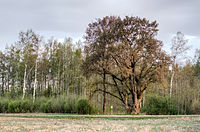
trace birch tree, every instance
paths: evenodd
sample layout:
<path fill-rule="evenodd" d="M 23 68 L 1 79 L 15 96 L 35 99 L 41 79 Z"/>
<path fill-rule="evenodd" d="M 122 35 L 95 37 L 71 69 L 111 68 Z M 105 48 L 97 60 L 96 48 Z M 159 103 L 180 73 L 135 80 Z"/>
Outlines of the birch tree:
<path fill-rule="evenodd" d="M 177 64 L 177 58 L 184 54 L 189 48 L 187 45 L 188 40 L 186 40 L 183 33 L 179 32 L 177 32 L 176 36 L 173 37 L 172 42 L 171 50 L 172 58 L 172 73 L 170 83 L 170 97 L 171 99 L 173 88 L 173 82 L 176 70 Z"/>
<path fill-rule="evenodd" d="M 20 32 L 19 35 L 19 41 L 17 42 L 21 47 L 22 60 L 24 64 L 24 75 L 23 92 L 22 99 L 24 99 L 26 93 L 27 87 L 27 81 L 28 77 L 32 71 L 35 66 L 35 63 L 37 59 L 37 48 L 41 42 L 41 37 L 35 33 L 31 30 L 27 30 L 26 32 Z M 29 89 L 31 85 L 31 80 L 29 80 Z"/>
<path fill-rule="evenodd" d="M 35 78 L 34 83 L 33 96 L 33 103 L 35 100 L 36 93 L 37 83 L 37 77 L 38 71 L 37 73 L 38 69 L 38 61 L 39 53 L 38 55 L 39 48 L 37 45 L 36 49 L 35 53 L 36 52 L 35 66 Z"/>

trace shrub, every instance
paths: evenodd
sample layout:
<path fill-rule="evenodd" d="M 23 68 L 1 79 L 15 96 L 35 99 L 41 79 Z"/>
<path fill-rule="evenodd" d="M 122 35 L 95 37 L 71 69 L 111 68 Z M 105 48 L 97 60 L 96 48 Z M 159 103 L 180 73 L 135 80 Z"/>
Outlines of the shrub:
<path fill-rule="evenodd" d="M 74 104 L 72 100 L 68 100 L 65 105 L 65 112 L 68 113 L 76 113 L 76 108 L 75 103 L 76 105 L 75 101 Z"/>
<path fill-rule="evenodd" d="M 8 107 L 8 112 L 11 113 L 20 113 L 21 111 L 20 106 L 21 102 L 17 100 L 15 101 L 13 101 L 9 102 Z"/>
<path fill-rule="evenodd" d="M 57 113 L 65 113 L 65 108 L 66 100 L 65 100 L 61 98 L 55 102 L 54 107 Z"/>
<path fill-rule="evenodd" d="M 69 96 L 66 96 L 64 100 L 66 100 L 66 102 L 64 106 L 64 109 L 65 113 L 76 113 L 76 102 L 78 99 L 78 97 L 73 95 Z"/>
<path fill-rule="evenodd" d="M 0 104 L 0 113 L 7 113 L 8 112 L 8 108 L 9 100 L 5 99 L 1 99 Z"/>
<path fill-rule="evenodd" d="M 20 109 L 21 111 L 19 112 L 25 113 L 29 112 L 33 112 L 33 105 L 32 100 L 22 100 L 20 104 Z"/>
<path fill-rule="evenodd" d="M 51 86 L 47 86 L 49 87 L 43 92 L 45 93 L 43 93 L 45 97 L 50 97 L 52 93 L 52 89 Z"/>
<path fill-rule="evenodd" d="M 46 113 L 46 106 L 45 105 L 47 104 L 43 103 L 45 104 L 41 104 L 39 109 L 39 113 L 40 112 Z"/>
<path fill-rule="evenodd" d="M 43 108 L 45 103 L 48 101 L 48 98 L 42 97 L 38 98 L 37 98 L 33 104 L 33 111 L 36 112 L 44 112 L 44 108 Z"/>
<path fill-rule="evenodd" d="M 166 97 L 157 96 L 153 95 L 149 95 L 151 96 L 147 96 L 147 101 L 145 105 L 141 110 L 141 112 L 146 112 L 148 114 L 152 115 L 156 115 L 163 114 L 161 115 L 173 114 L 177 114 L 178 112 L 176 107 L 172 100 L 170 102 L 170 99 Z"/>
<path fill-rule="evenodd" d="M 52 101 L 50 100 L 46 102 L 43 107 L 44 107 L 43 110 L 44 108 L 43 112 L 48 113 L 53 113 L 52 105 Z"/>
<path fill-rule="evenodd" d="M 66 101 L 61 99 L 62 98 L 51 98 L 51 99 L 41 105 L 41 108 L 42 112 L 49 113 L 64 113 L 65 111 L 65 105 Z"/>
<path fill-rule="evenodd" d="M 200 114 L 200 101 L 196 99 L 192 101 L 191 106 L 191 114 Z"/>
<path fill-rule="evenodd" d="M 92 110 L 92 108 L 89 104 L 87 99 L 79 99 L 76 104 L 76 110 L 78 114 L 91 114 Z"/>
<path fill-rule="evenodd" d="M 33 112 L 33 105 L 32 100 L 13 100 L 15 101 L 10 101 L 8 105 L 8 112 L 11 113 L 22 113 Z"/>
<path fill-rule="evenodd" d="M 50 98 L 44 97 L 35 98 L 37 99 L 33 102 L 32 98 L 28 98 L 24 100 L 18 99 L 14 99 L 10 101 L 6 98 L 1 99 L 0 102 L 0 113 L 7 113 L 5 112 L 14 113 L 20 113 L 35 112 L 54 113 L 73 113 L 86 114 L 97 113 L 98 109 L 94 109 L 88 104 L 88 100 L 86 99 L 78 99 L 78 96 L 74 96 L 70 95 L 71 96 L 65 96 L 63 95 L 57 98 L 53 97 Z"/>
<path fill-rule="evenodd" d="M 53 98 L 47 102 L 46 105 L 46 110 L 47 108 L 46 112 L 49 113 L 60 113 L 61 105 L 59 103 L 59 99 Z"/>

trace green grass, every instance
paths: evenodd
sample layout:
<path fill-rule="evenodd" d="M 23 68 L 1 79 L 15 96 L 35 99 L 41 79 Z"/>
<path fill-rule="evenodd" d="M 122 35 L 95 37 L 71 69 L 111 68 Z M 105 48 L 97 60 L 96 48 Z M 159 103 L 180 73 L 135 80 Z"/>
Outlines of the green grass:
<path fill-rule="evenodd" d="M 55 114 L 40 114 L 36 115 L 26 114 L 21 113 L 23 114 L 0 114 L 0 117 L 10 117 L 27 118 L 42 118 L 59 119 L 80 119 L 78 120 L 83 119 L 95 119 L 112 120 L 140 120 L 157 119 L 167 119 L 184 118 L 199 118 L 199 116 L 163 116 L 165 117 L 161 116 L 142 116 L 142 117 L 140 116 L 136 117 L 138 116 L 130 117 L 117 117 L 101 116 L 92 116 L 88 115 L 88 116 L 83 115 L 79 116 L 70 114 L 71 115 L 67 114 L 64 114 L 60 115 L 53 113 Z"/>

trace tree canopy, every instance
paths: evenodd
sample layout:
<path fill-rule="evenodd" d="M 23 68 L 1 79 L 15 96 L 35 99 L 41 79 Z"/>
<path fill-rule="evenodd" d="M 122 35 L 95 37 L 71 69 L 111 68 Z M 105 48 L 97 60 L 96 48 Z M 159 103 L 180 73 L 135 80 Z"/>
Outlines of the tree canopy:
<path fill-rule="evenodd" d="M 96 89 L 96 91 L 101 91 L 111 95 L 119 99 L 124 105 L 129 113 L 139 113 L 141 106 L 141 100 L 143 96 L 143 92 L 149 87 L 149 85 L 160 80 L 164 74 L 164 71 L 168 70 L 170 62 L 170 57 L 161 49 L 163 45 L 161 41 L 155 38 L 158 30 L 156 21 L 150 22 L 144 18 L 142 19 L 138 17 L 128 17 L 123 18 L 112 16 L 108 17 L 104 17 L 103 19 L 99 19 L 95 22 L 90 24 L 87 29 L 85 38 L 87 42 L 85 48 L 86 57 L 83 66 L 86 74 L 102 74 L 104 73 L 110 77 L 112 81 L 107 83 L 114 88 L 116 92 L 111 92 L 100 89 Z"/>

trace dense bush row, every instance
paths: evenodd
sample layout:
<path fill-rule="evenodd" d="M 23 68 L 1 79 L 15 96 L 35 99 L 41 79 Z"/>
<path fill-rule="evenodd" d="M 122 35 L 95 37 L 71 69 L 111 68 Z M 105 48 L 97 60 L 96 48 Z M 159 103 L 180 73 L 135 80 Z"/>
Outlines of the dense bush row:
<path fill-rule="evenodd" d="M 147 113 L 145 114 L 156 115 L 167 115 L 172 114 L 170 115 L 178 114 L 178 111 L 175 103 L 172 98 L 171 101 L 168 97 L 164 97 L 152 95 L 148 95 L 150 96 L 147 96 L 147 101 L 141 111 Z"/>
<path fill-rule="evenodd" d="M 31 99 L 20 100 L 20 99 L 11 100 L 7 99 L 0 99 L 0 113 L 30 113 L 34 112 L 55 113 L 72 113 L 85 114 L 89 114 L 96 113 L 97 109 L 96 111 L 89 103 L 88 105 L 88 100 L 83 98 L 80 99 L 72 97 L 68 98 L 63 97 L 57 98 L 52 98 L 40 97 L 42 98 L 37 98 L 34 103 Z"/>
<path fill-rule="evenodd" d="M 34 103 L 31 98 L 23 100 L 20 99 L 0 98 L 0 113 L 60 113 L 79 114 L 93 114 L 102 113 L 97 109 L 93 107 L 89 104 L 87 99 L 81 98 L 76 97 L 78 96 L 62 96 L 60 97 L 41 97 L 37 98 Z M 142 107 L 141 112 L 141 113 L 145 113 L 149 115 L 156 115 L 163 114 L 161 115 L 175 114 L 179 114 L 184 113 L 177 107 L 177 103 L 173 98 L 169 100 L 169 97 L 165 97 L 153 95 L 147 95 L 144 107 Z M 187 114 L 193 114 L 200 113 L 200 105 L 198 101 L 191 103 L 191 111 L 187 111 Z M 114 112 L 116 113 L 120 113 L 120 109 Z M 110 109 L 106 110 L 110 112 Z M 99 108 L 101 107 L 100 105 Z"/>

